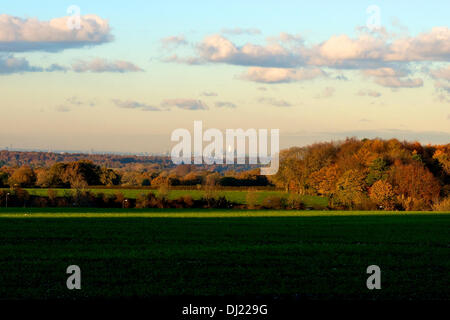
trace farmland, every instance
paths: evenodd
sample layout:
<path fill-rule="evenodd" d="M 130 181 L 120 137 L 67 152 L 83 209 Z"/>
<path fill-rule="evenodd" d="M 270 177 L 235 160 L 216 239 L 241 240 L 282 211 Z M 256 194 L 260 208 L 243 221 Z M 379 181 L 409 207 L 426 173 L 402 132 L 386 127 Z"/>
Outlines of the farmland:
<path fill-rule="evenodd" d="M 62 208 L 2 208 L 0 214 L 0 298 L 115 298 L 120 297 L 187 296 L 261 295 L 294 297 L 300 299 L 450 299 L 450 233 L 450 213 L 414 212 L 272 211 L 136 209 L 132 210 L 114 209 Z M 82 291 L 68 291 L 65 286 L 67 265 L 78 264 L 82 271 Z M 382 271 L 382 290 L 369 291 L 366 287 L 366 267 L 373 264 L 379 265 Z"/>

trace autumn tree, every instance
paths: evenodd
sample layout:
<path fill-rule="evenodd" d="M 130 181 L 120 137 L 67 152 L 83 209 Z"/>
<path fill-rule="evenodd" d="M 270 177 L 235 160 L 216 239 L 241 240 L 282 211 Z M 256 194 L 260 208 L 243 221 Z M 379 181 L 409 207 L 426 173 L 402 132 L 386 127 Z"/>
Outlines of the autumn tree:
<path fill-rule="evenodd" d="M 389 168 L 387 161 L 382 158 L 377 158 L 373 160 L 369 166 L 369 172 L 367 176 L 366 181 L 369 186 L 373 185 L 376 181 L 384 179 L 386 179 L 388 175 L 387 171 Z"/>
<path fill-rule="evenodd" d="M 378 180 L 370 187 L 369 192 L 369 196 L 372 201 L 380 208 L 387 210 L 393 210 L 395 205 L 395 194 L 392 185 L 388 182 L 382 180 Z"/>
<path fill-rule="evenodd" d="M 100 174 L 99 179 L 101 184 L 104 185 L 108 186 L 117 185 L 120 183 L 120 177 L 114 170 L 104 167 L 100 169 Z"/>
<path fill-rule="evenodd" d="M 416 209 L 423 209 L 430 208 L 433 201 L 435 201 L 439 196 L 441 187 L 437 179 L 420 163 L 413 163 L 405 165 L 403 164 L 393 166 L 390 171 L 388 180 L 394 188 L 394 193 L 404 199 L 411 199 L 406 201 L 412 201 L 418 203 L 423 204 L 423 208 L 417 204 Z"/>
<path fill-rule="evenodd" d="M 35 173 L 31 167 L 27 165 L 25 165 L 21 167 L 17 169 L 16 169 L 9 179 L 8 181 L 10 186 L 28 187 L 32 187 L 36 181 L 36 177 Z"/>
<path fill-rule="evenodd" d="M 350 209 L 357 209 L 361 207 L 367 200 L 366 190 L 367 186 L 365 181 L 366 177 L 365 172 L 356 169 L 346 170 L 338 180 L 336 184 L 336 188 L 332 196 L 332 199 L 335 204 L 341 205 Z"/>
<path fill-rule="evenodd" d="M 335 189 L 337 180 L 339 173 L 339 167 L 335 164 L 328 166 L 323 168 L 318 171 L 313 172 L 309 177 L 309 183 L 316 192 L 321 195 L 328 195 L 332 193 Z"/>
<path fill-rule="evenodd" d="M 7 172 L 0 171 L 0 187 L 5 187 L 8 183 L 8 179 L 9 177 Z"/>
<path fill-rule="evenodd" d="M 450 146 L 446 148 L 444 147 L 438 148 L 433 155 L 433 159 L 436 159 L 439 163 L 447 175 L 450 175 Z"/>

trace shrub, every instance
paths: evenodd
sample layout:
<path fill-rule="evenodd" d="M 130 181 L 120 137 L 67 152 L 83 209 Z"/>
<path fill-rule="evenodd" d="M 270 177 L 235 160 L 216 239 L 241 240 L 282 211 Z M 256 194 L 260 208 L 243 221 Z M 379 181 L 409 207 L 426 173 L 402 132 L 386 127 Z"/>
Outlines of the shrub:
<path fill-rule="evenodd" d="M 302 198 L 299 194 L 291 193 L 288 198 L 287 200 L 286 207 L 289 209 L 299 210 L 303 210 L 305 207 L 304 202 L 303 204 Z"/>
<path fill-rule="evenodd" d="M 262 206 L 267 209 L 272 209 L 277 210 L 284 209 L 286 206 L 286 202 L 285 198 L 280 197 L 276 196 L 267 196 L 263 201 Z"/>
<path fill-rule="evenodd" d="M 191 195 L 185 195 L 181 198 L 182 204 L 183 202 L 183 207 L 188 208 L 189 208 L 193 207 L 194 203 L 194 201 Z"/>
<path fill-rule="evenodd" d="M 450 212 L 450 197 L 448 197 L 435 204 L 434 203 L 432 207 L 433 211 L 443 211 Z"/>
<path fill-rule="evenodd" d="M 204 198 L 202 199 L 205 204 L 204 207 L 209 208 L 215 208 L 222 209 L 231 208 L 233 205 L 233 203 L 227 200 L 224 196 L 219 196 L 221 197 L 214 198 L 210 198 L 206 199 Z"/>
<path fill-rule="evenodd" d="M 430 208 L 429 202 L 422 199 L 417 199 L 413 197 L 403 195 L 397 196 L 397 200 L 402 209 L 408 211 L 419 211 L 431 209 Z"/>

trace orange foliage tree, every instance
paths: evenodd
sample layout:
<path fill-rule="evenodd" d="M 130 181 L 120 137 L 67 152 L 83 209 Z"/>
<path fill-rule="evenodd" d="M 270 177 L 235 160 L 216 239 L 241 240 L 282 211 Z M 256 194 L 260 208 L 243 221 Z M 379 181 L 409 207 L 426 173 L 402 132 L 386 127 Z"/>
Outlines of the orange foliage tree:
<path fill-rule="evenodd" d="M 382 180 L 378 180 L 370 187 L 369 192 L 369 197 L 379 208 L 387 210 L 393 210 L 395 205 L 395 194 L 392 185 L 388 182 Z"/>

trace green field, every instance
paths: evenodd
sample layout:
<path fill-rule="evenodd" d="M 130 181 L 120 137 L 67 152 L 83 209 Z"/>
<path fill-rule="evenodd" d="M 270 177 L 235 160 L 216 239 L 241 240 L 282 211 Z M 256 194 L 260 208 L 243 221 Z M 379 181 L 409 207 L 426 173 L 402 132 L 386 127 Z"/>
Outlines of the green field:
<path fill-rule="evenodd" d="M 94 298 L 143 297 L 178 295 L 212 296 L 235 295 L 257 295 L 284 296 L 309 299 L 450 299 L 450 213 L 421 213 L 286 211 L 166 210 L 76 209 L 33 209 L 13 208 L 0 210 L 0 299 Z M 366 267 L 373 264 L 379 265 L 382 273 L 382 290 L 369 291 L 366 287 Z M 67 277 L 65 270 L 71 264 L 79 265 L 82 273 L 82 290 L 69 291 L 65 285 Z"/>
<path fill-rule="evenodd" d="M 157 190 L 151 189 L 119 189 L 97 188 L 90 188 L 88 190 L 96 194 L 100 193 L 107 194 L 113 194 L 117 192 L 122 192 L 126 198 L 135 199 L 141 194 L 145 194 L 150 192 L 157 193 Z M 240 204 L 246 204 L 247 189 L 243 189 L 241 190 L 221 190 L 217 191 L 217 196 L 225 196 L 229 201 Z M 194 199 L 199 199 L 206 193 L 202 190 L 189 190 L 173 189 L 175 190 L 170 190 L 168 195 L 169 199 L 176 199 L 189 194 Z M 328 199 L 325 197 L 304 195 L 302 199 L 307 206 L 319 206 L 326 207 L 328 203 Z M 288 197 L 288 193 L 282 191 L 264 190 L 256 190 L 257 198 L 257 203 L 262 203 L 263 199 L 269 196 Z M 48 196 L 48 189 L 32 188 L 24 188 L 31 195 L 44 196 Z M 72 191 L 71 189 L 52 189 L 55 190 L 58 196 L 70 195 Z"/>

